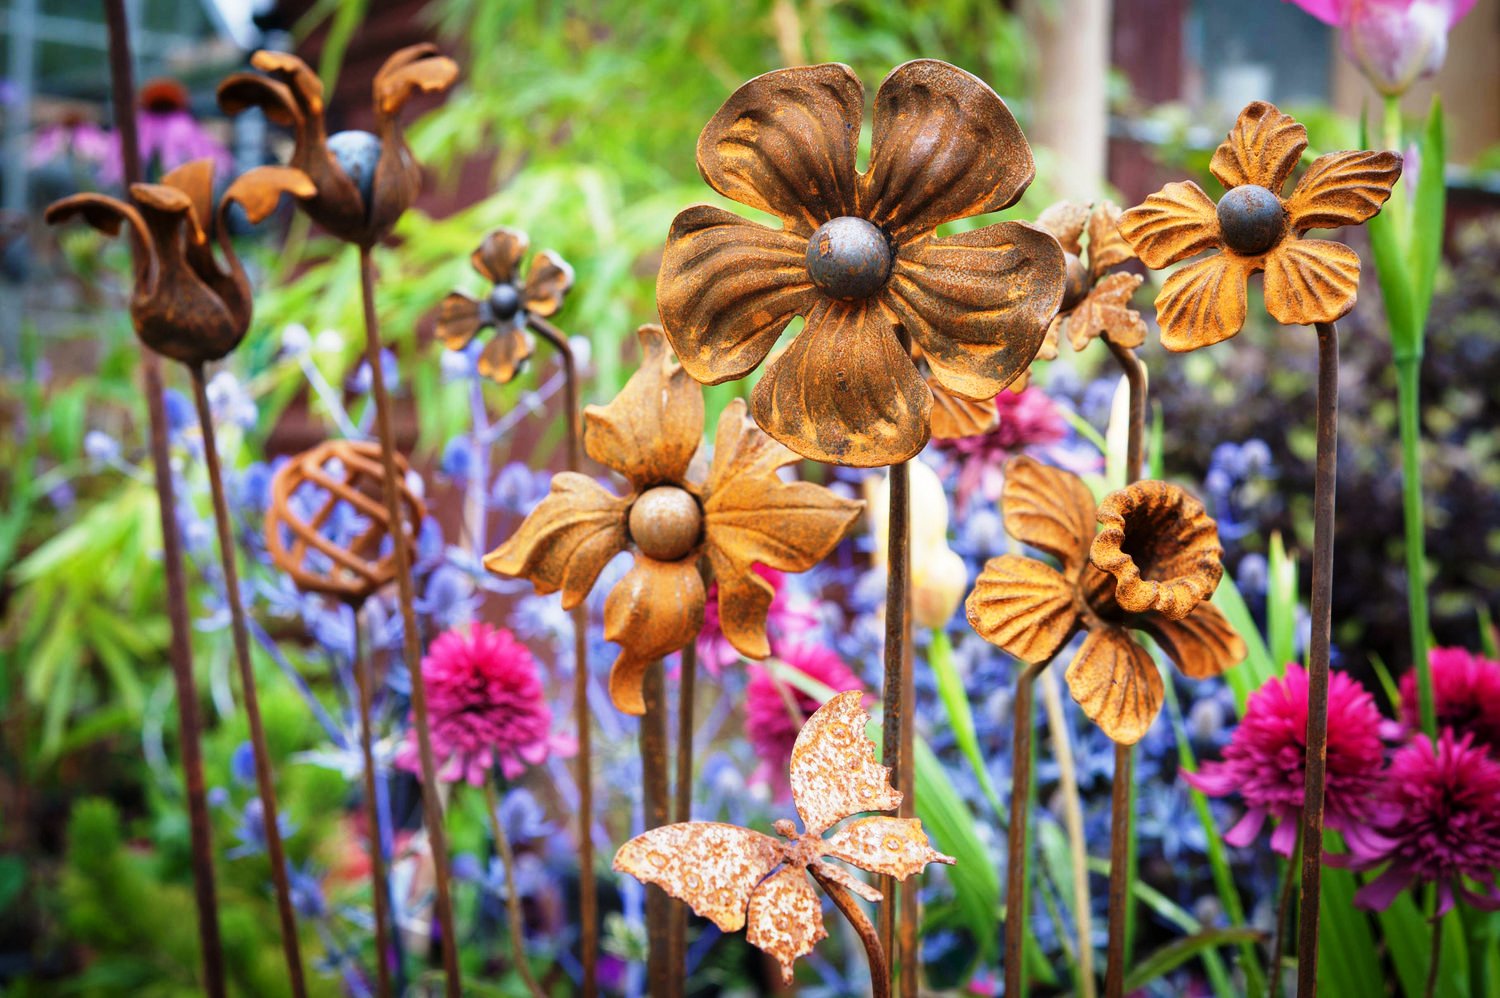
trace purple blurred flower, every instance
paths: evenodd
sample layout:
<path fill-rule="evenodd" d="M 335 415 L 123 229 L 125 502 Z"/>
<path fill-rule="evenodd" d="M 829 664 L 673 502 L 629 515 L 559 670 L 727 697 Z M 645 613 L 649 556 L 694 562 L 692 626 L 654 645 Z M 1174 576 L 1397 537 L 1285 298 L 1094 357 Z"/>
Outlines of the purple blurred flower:
<path fill-rule="evenodd" d="M 1476 0 L 1290 0 L 1309 14 L 1340 29 L 1343 51 L 1381 93 L 1398 97 L 1420 79 L 1434 75 L 1441 67 L 1446 54 L 1448 32 L 1473 8 Z"/>
<path fill-rule="evenodd" d="M 117 162 L 118 156 L 114 135 L 93 122 L 70 116 L 59 122 L 41 127 L 34 134 L 27 152 L 27 165 L 33 168 L 44 166 L 59 160 L 67 160 L 76 165 L 85 165 L 101 171 L 107 163 Z"/>
<path fill-rule="evenodd" d="M 187 92 L 179 82 L 167 79 L 153 79 L 141 87 L 137 117 L 139 150 L 143 165 L 154 164 L 163 173 L 194 160 L 207 158 L 213 161 L 216 176 L 225 176 L 231 171 L 233 163 L 229 150 L 196 120 L 190 111 Z M 109 158 L 100 165 L 100 179 L 107 184 L 121 183 L 124 174 L 116 147 Z"/>
<path fill-rule="evenodd" d="M 1003 482 L 1002 467 L 1010 458 L 1029 449 L 1058 443 L 1067 436 L 1067 426 L 1055 403 L 1039 388 L 1029 387 L 1020 392 L 1003 391 L 994 400 L 999 413 L 998 423 L 993 429 L 973 437 L 933 441 L 933 447 L 941 457 L 940 470 L 944 477 L 957 473 L 956 508 L 966 510 L 973 499 L 982 498 L 992 503 L 998 500 Z"/>

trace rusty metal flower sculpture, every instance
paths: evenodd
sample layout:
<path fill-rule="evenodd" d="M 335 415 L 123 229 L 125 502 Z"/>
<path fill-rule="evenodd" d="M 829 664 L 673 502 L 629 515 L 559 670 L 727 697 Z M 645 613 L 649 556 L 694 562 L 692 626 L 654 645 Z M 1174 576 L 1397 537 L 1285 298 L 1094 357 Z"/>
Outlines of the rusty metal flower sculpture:
<path fill-rule="evenodd" d="M 372 93 L 377 132 L 345 131 L 328 136 L 325 128 L 322 82 L 300 58 L 288 53 L 263 50 L 255 53 L 250 63 L 262 73 L 235 73 L 223 80 L 218 91 L 219 106 L 231 116 L 253 107 L 260 107 L 272 121 L 290 128 L 296 140 L 290 163 L 310 176 L 316 191 L 301 199 L 308 216 L 340 239 L 363 246 L 371 246 L 387 235 L 421 189 L 421 169 L 405 141 L 399 117 L 408 100 L 417 93 L 441 94 L 457 80 L 458 66 L 429 43 L 405 47 L 389 57 L 375 76 Z"/>
<path fill-rule="evenodd" d="M 1075 475 L 1022 456 L 1009 461 L 1001 504 L 1006 529 L 1014 538 L 1058 559 L 1060 569 L 1031 557 L 1005 554 L 988 561 L 966 603 L 969 622 L 982 637 L 1029 664 L 1045 663 L 1081 628 L 1089 633 L 1065 674 L 1072 696 L 1111 739 L 1126 745 L 1139 741 L 1159 713 L 1164 692 L 1157 666 L 1126 629 L 1139 629 L 1151 635 L 1185 675 L 1196 679 L 1218 675 L 1245 657 L 1245 645 L 1220 611 L 1206 600 L 1223 575 L 1216 526 L 1198 501 L 1176 486 L 1156 481 L 1138 482 L 1107 497 L 1097 509 L 1087 486 Z M 1105 528 L 1095 536 L 1095 517 Z"/>
<path fill-rule="evenodd" d="M 1038 359 L 1055 359 L 1060 341 L 1065 335 L 1075 350 L 1083 350 L 1093 339 L 1104 336 L 1120 347 L 1137 348 L 1145 341 L 1146 325 L 1140 314 L 1129 307 L 1130 299 L 1144 279 L 1140 275 L 1110 271 L 1136 255 L 1116 228 L 1122 211 L 1112 202 L 1102 201 L 1092 206 L 1076 202 L 1060 202 L 1049 207 L 1038 217 L 1037 224 L 1055 236 L 1064 251 L 1068 278 L 1059 312 L 1050 325 Z"/>
<path fill-rule="evenodd" d="M 550 249 L 536 254 L 523 280 L 520 264 L 529 247 L 529 237 L 522 231 L 501 226 L 489 232 L 470 258 L 474 269 L 493 285 L 485 299 L 478 299 L 459 291 L 451 292 L 441 303 L 436 333 L 449 350 L 464 350 L 482 328 L 496 331 L 478 359 L 479 373 L 501 384 L 511 381 L 533 350 L 527 330 L 528 316 L 547 318 L 559 311 L 574 279 L 573 268 Z"/>
<path fill-rule="evenodd" d="M 622 647 L 611 674 L 611 695 L 617 707 L 631 715 L 644 712 L 640 681 L 648 664 L 694 641 L 702 624 L 706 595 L 698 559 L 706 557 L 718 584 L 720 621 L 726 638 L 744 655 L 761 659 L 770 653 L 764 625 L 774 589 L 752 569 L 756 563 L 785 572 L 804 572 L 828 554 L 858 516 L 862 505 L 812 483 L 784 482 L 777 473 L 797 456 L 761 433 L 746 416 L 744 404 L 736 399 L 722 413 L 706 481 L 690 479 L 689 470 L 705 424 L 702 390 L 670 356 L 661 328 L 643 325 L 639 332 L 644 362 L 610 405 L 586 408 L 585 448 L 592 458 L 622 474 L 633 488 L 620 498 L 582 474 L 566 472 L 554 477 L 550 493 L 507 542 L 485 557 L 486 567 L 499 574 L 530 579 L 540 594 L 561 590 L 564 608 L 576 607 L 587 595 L 604 565 L 620 551 L 631 550 L 636 565 L 611 591 L 605 603 L 605 637 Z"/>
<path fill-rule="evenodd" d="M 1377 214 L 1401 174 L 1402 157 L 1390 151 L 1343 151 L 1320 156 L 1310 165 L 1285 200 L 1279 194 L 1307 146 L 1306 128 L 1267 102 L 1253 102 L 1241 112 L 1235 126 L 1213 156 L 1209 169 L 1228 191 L 1217 205 L 1192 181 L 1171 183 L 1122 215 L 1118 229 L 1149 268 L 1160 269 L 1211 249 L 1212 255 L 1182 268 L 1166 280 L 1156 300 L 1164 345 L 1174 351 L 1193 350 L 1231 337 L 1241 329 L 1247 314 L 1246 283 L 1251 274 L 1263 270 L 1266 309 L 1280 324 L 1303 325 L 1332 322 L 1348 313 L 1355 305 L 1360 266 L 1356 252 L 1341 243 L 1304 237 L 1308 230 L 1360 224 Z"/>
<path fill-rule="evenodd" d="M 131 184 L 129 202 L 96 193 L 81 193 L 61 200 L 48 207 L 45 219 L 51 225 L 80 217 L 104 234 L 115 236 L 127 225 L 131 239 L 135 277 L 130 306 L 132 321 L 140 340 L 156 352 L 194 367 L 222 358 L 238 346 L 248 330 L 252 311 L 251 290 L 244 270 L 230 243 L 226 216 L 231 204 L 240 204 L 252 222 L 260 222 L 274 210 L 283 192 L 302 198 L 312 193 L 311 181 L 298 169 L 269 166 L 251 170 L 236 178 L 215 207 L 213 200 L 213 163 L 210 158 L 189 162 L 165 175 L 160 184 Z M 224 261 L 223 265 L 215 254 L 216 243 Z"/>
<path fill-rule="evenodd" d="M 807 323 L 786 351 L 771 362 L 751 397 L 754 419 L 771 436 L 805 457 L 860 467 L 896 464 L 916 454 L 929 438 L 932 394 L 907 353 L 906 337 L 917 342 L 937 383 L 966 399 L 991 399 L 1027 369 L 1063 294 L 1063 257 L 1053 237 L 1023 222 L 1005 222 L 941 239 L 934 232 L 941 223 L 1006 208 L 1019 198 L 1035 175 L 1030 148 L 1010 111 L 986 83 L 939 60 L 918 60 L 893 69 L 876 93 L 870 169 L 859 174 L 855 155 L 865 106 L 862 84 L 846 65 L 828 64 L 780 70 L 752 79 L 731 95 L 700 136 L 696 154 L 701 174 L 719 194 L 780 218 L 782 228 L 769 228 L 713 206 L 695 205 L 678 214 L 671 228 L 656 288 L 662 324 L 684 368 L 699 382 L 714 384 L 743 377 L 762 362 L 794 315 Z"/>
<path fill-rule="evenodd" d="M 820 903 L 807 877 L 809 873 L 839 902 L 852 892 L 875 904 L 883 894 L 829 859 L 835 859 L 870 872 L 904 880 L 933 863 L 953 864 L 955 860 L 932 849 L 918 819 L 883 816 L 857 817 L 828 834 L 837 824 L 863 812 L 896 810 L 904 796 L 890 785 L 890 769 L 875 762 L 874 746 L 864 733 L 869 720 L 859 691 L 848 691 L 832 698 L 806 722 L 794 743 L 789 779 L 803 832 L 789 819 L 778 820 L 774 827 L 782 840 L 751 830 L 717 822 L 684 822 L 655 828 L 626 842 L 615 855 L 613 869 L 659 886 L 728 933 L 747 928 L 747 941 L 779 960 L 785 983 L 792 983 L 794 962 L 826 936 Z M 855 923 L 873 956 L 879 951 L 872 928 Z M 847 915 L 859 909 L 840 905 Z M 878 987 L 883 976 L 872 971 Z"/>

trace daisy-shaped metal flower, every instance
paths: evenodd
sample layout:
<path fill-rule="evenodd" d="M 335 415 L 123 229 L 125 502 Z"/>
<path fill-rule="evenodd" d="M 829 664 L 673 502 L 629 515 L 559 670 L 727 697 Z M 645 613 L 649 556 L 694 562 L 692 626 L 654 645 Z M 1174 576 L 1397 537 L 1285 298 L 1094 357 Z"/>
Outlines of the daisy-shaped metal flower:
<path fill-rule="evenodd" d="M 661 328 L 644 325 L 639 332 L 644 361 L 611 404 L 586 408 L 584 444 L 590 457 L 622 474 L 632 486 L 628 495 L 619 498 L 585 475 L 567 472 L 554 476 L 550 492 L 507 541 L 485 558 L 486 567 L 498 574 L 529 579 L 540 594 L 562 591 L 563 606 L 570 610 L 587 596 L 604 565 L 619 552 L 631 550 L 636 564 L 610 592 L 605 603 L 605 637 L 621 646 L 611 674 L 610 693 L 619 710 L 643 714 L 642 678 L 647 665 L 695 640 L 702 626 L 707 593 L 698 562 L 705 556 L 717 583 L 719 620 L 724 636 L 747 658 L 764 658 L 770 653 L 765 621 L 775 590 L 753 568 L 758 564 L 784 572 L 805 572 L 830 552 L 858 517 L 863 505 L 812 483 L 783 481 L 777 471 L 798 458 L 750 422 L 739 399 L 722 412 L 706 480 L 696 481 L 689 473 L 705 425 L 702 389 L 670 356 Z"/>
<path fill-rule="evenodd" d="M 869 171 L 857 172 L 856 153 L 864 110 L 863 85 L 846 65 L 829 64 L 780 70 L 755 78 L 736 91 L 703 130 L 696 153 L 701 174 L 719 194 L 782 220 L 778 230 L 704 204 L 679 213 L 669 234 L 656 289 L 662 324 L 684 368 L 699 382 L 714 384 L 743 377 L 764 360 L 793 316 L 804 316 L 806 326 L 766 370 L 751 396 L 754 420 L 773 437 L 808 458 L 844 465 L 875 466 L 897 463 L 917 453 L 929 439 L 932 395 L 902 341 L 902 331 L 917 343 L 937 383 L 966 399 L 992 399 L 1027 368 L 1062 297 L 1064 262 L 1055 238 L 1023 222 L 1004 222 L 940 239 L 934 233 L 941 223 L 1006 208 L 1018 199 L 1035 176 L 1031 151 L 1016 121 L 999 97 L 978 78 L 940 61 L 919 60 L 894 68 L 876 93 Z"/>
<path fill-rule="evenodd" d="M 1377 214 L 1401 174 L 1402 157 L 1390 151 L 1343 151 L 1320 156 L 1306 170 L 1287 199 L 1279 194 L 1307 146 L 1306 128 L 1267 102 L 1249 104 L 1213 157 L 1209 168 L 1228 191 L 1217 205 L 1192 181 L 1170 183 L 1121 216 L 1118 230 L 1149 268 L 1161 269 L 1210 249 L 1214 253 L 1168 276 L 1156 300 L 1163 344 L 1170 350 L 1189 351 L 1227 339 L 1240 331 L 1247 314 L 1247 280 L 1252 273 L 1264 271 L 1265 308 L 1282 325 L 1306 325 L 1335 321 L 1354 308 L 1361 263 L 1352 249 L 1334 241 L 1304 238 L 1309 230 L 1360 224 Z"/>
<path fill-rule="evenodd" d="M 464 350 L 482 328 L 495 330 L 480 356 L 477 366 L 481 374 L 501 384 L 511 381 L 533 350 L 526 327 L 530 315 L 545 319 L 557 313 L 574 281 L 573 268 L 552 250 L 542 251 L 533 257 L 523 279 L 520 264 L 530 244 L 526 232 L 500 226 L 489 233 L 471 256 L 472 267 L 493 286 L 487 296 L 481 300 L 456 290 L 442 300 L 436 331 L 449 350 Z"/>
<path fill-rule="evenodd" d="M 1135 253 L 1116 228 L 1122 211 L 1110 201 L 1103 201 L 1093 206 L 1077 202 L 1060 202 L 1045 209 L 1036 222 L 1058 239 L 1066 257 L 1067 279 L 1064 296 L 1057 315 L 1051 323 L 1037 359 L 1055 360 L 1061 339 L 1066 336 L 1075 350 L 1082 350 L 1094 339 L 1104 335 L 1116 345 L 1133 349 L 1143 344 L 1147 327 L 1140 314 L 1129 307 L 1131 297 L 1144 280 L 1139 274 L 1111 273 L 1111 269 L 1135 257 Z"/>
<path fill-rule="evenodd" d="M 1089 632 L 1064 677 L 1076 702 L 1113 741 L 1131 745 L 1143 736 L 1160 711 L 1165 688 L 1156 665 L 1127 629 L 1138 629 L 1149 633 L 1184 674 L 1194 679 L 1216 676 L 1245 657 L 1246 646 L 1220 611 L 1207 601 L 1223 574 L 1216 526 L 1198 501 L 1177 486 L 1155 481 L 1141 481 L 1107 496 L 1097 509 L 1087 485 L 1077 476 L 1022 455 L 1007 463 L 1001 506 L 1006 529 L 1014 538 L 1055 558 L 1059 568 L 1035 558 L 1006 554 L 987 561 L 965 605 L 971 626 L 987 640 L 1027 663 L 1046 663 L 1079 629 Z M 1105 527 L 1096 536 L 1095 519 Z"/>
<path fill-rule="evenodd" d="M 290 163 L 310 176 L 316 192 L 302 199 L 303 208 L 313 220 L 344 241 L 369 247 L 387 235 L 421 190 L 422 171 L 405 140 L 399 116 L 409 99 L 417 93 L 439 94 L 448 90 L 458 77 L 458 65 L 425 42 L 398 50 L 383 63 L 372 84 L 376 132 L 352 130 L 326 135 L 322 82 L 302 60 L 289 53 L 264 50 L 254 53 L 250 64 L 262 73 L 233 73 L 218 88 L 218 102 L 225 113 L 234 116 L 251 107 L 260 107 L 272 122 L 291 128 L 295 142 Z"/>
<path fill-rule="evenodd" d="M 311 180 L 298 169 L 270 166 L 253 169 L 237 177 L 215 207 L 213 200 L 213 160 L 200 158 L 167 173 L 158 184 L 131 184 L 129 202 L 96 193 L 75 194 L 50 205 L 45 220 L 52 225 L 78 217 L 112 237 L 126 225 L 131 236 L 135 276 L 129 311 L 138 337 L 155 352 L 190 365 L 221 359 L 238 346 L 248 330 L 253 308 L 248 278 L 230 243 L 226 216 L 231 204 L 239 203 L 252 223 L 261 221 L 275 209 L 282 193 L 303 197 L 312 194 Z M 221 264 L 215 252 L 215 242 L 225 262 Z"/>
<path fill-rule="evenodd" d="M 883 894 L 830 859 L 903 881 L 933 862 L 952 865 L 955 860 L 932 849 L 919 819 L 876 816 L 854 818 L 835 830 L 835 826 L 861 812 L 896 810 L 904 796 L 890 785 L 890 770 L 876 762 L 873 744 L 864 733 L 869 719 L 861 704 L 861 691 L 847 691 L 834 696 L 806 722 L 795 741 L 790 766 L 790 784 L 803 831 L 787 818 L 773 825 L 782 840 L 738 826 L 713 822 L 685 822 L 652 829 L 622 845 L 612 867 L 665 890 L 728 933 L 747 928 L 747 941 L 779 960 L 785 983 L 792 984 L 794 962 L 826 936 L 821 908 L 808 876 L 878 903 Z"/>

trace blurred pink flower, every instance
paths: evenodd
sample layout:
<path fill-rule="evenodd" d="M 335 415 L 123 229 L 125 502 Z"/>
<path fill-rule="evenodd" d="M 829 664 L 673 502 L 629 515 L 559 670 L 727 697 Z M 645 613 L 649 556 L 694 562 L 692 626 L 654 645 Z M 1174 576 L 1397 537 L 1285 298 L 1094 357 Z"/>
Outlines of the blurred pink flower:
<path fill-rule="evenodd" d="M 1340 29 L 1343 51 L 1380 92 L 1394 96 L 1404 93 L 1417 79 L 1435 75 L 1445 59 L 1448 33 L 1473 7 L 1476 0 L 1289 0 L 1313 16 Z"/>
<path fill-rule="evenodd" d="M 998 502 L 1003 484 L 1003 466 L 1010 458 L 1033 448 L 1058 443 L 1067 436 L 1067 426 L 1055 403 L 1039 388 L 1031 386 L 1020 392 L 1003 391 L 994 400 L 998 413 L 998 425 L 983 434 L 965 438 L 934 440 L 932 445 L 941 457 L 941 471 L 945 477 L 957 472 L 956 498 L 957 508 L 964 511 L 972 499 L 980 497 L 989 502 Z"/>
<path fill-rule="evenodd" d="M 1430 654 L 1436 720 L 1440 727 L 1453 729 L 1455 734 L 1470 734 L 1475 744 L 1495 754 L 1500 748 L 1500 663 L 1474 655 L 1461 648 L 1433 648 Z M 1400 688 L 1402 718 L 1413 732 L 1420 728 L 1420 721 L 1415 672 L 1410 670 L 1402 679 Z"/>
<path fill-rule="evenodd" d="M 774 591 L 774 597 L 767 613 L 767 633 L 772 642 L 787 641 L 817 625 L 817 617 L 807 608 L 796 605 L 785 587 L 785 573 L 756 563 L 752 569 L 770 584 Z M 742 657 L 725 636 L 720 625 L 716 581 L 709 586 L 704 614 L 704 622 L 697 641 L 698 661 L 711 675 L 718 676 L 723 668 L 737 661 Z"/>
<path fill-rule="evenodd" d="M 143 169 L 155 168 L 164 173 L 193 160 L 207 158 L 213 160 L 215 177 L 228 176 L 234 163 L 228 149 L 195 119 L 189 109 L 188 95 L 182 85 L 173 80 L 156 79 L 147 82 L 141 89 L 137 117 L 139 151 Z M 117 145 L 112 144 L 111 155 L 100 165 L 100 179 L 104 184 L 121 183 L 123 173 Z"/>
<path fill-rule="evenodd" d="M 1384 820 L 1346 836 L 1351 853 L 1341 861 L 1359 872 L 1385 866 L 1385 871 L 1358 891 L 1354 901 L 1365 909 L 1384 910 L 1402 890 L 1415 885 L 1436 884 L 1438 895 L 1437 916 L 1445 914 L 1453 905 L 1456 896 L 1475 908 L 1500 911 L 1500 890 L 1494 882 L 1500 863 L 1500 764 L 1466 735 L 1458 736 L 1450 729 L 1442 729 L 1436 749 L 1428 738 L 1417 737 L 1396 752 L 1381 784 L 1383 798 L 1392 813 Z"/>
<path fill-rule="evenodd" d="M 37 129 L 27 151 L 27 165 L 33 168 L 46 165 L 58 160 L 70 160 L 74 163 L 100 168 L 107 162 L 119 162 L 114 135 L 93 122 L 77 117 L 71 117 Z"/>
<path fill-rule="evenodd" d="M 803 723 L 825 702 L 772 675 L 763 665 L 753 662 L 748 666 L 750 677 L 745 696 L 746 733 L 760 761 L 752 780 L 770 785 L 777 800 L 790 799 L 789 767 L 793 746 Z M 821 645 L 799 643 L 776 647 L 773 653 L 780 661 L 828 687 L 835 693 L 862 688 L 863 684 L 835 652 Z"/>
<path fill-rule="evenodd" d="M 1295 848 L 1304 793 L 1308 686 L 1306 672 L 1297 664 L 1289 664 L 1285 676 L 1269 680 L 1249 698 L 1242 721 L 1233 734 L 1222 761 L 1204 763 L 1197 773 L 1182 772 L 1183 781 L 1208 795 L 1218 797 L 1239 795 L 1249 807 L 1244 816 L 1223 838 L 1232 845 L 1246 847 L 1260 834 L 1267 819 L 1277 823 L 1270 842 L 1274 851 L 1289 857 Z M 1382 718 L 1372 696 L 1346 674 L 1335 672 L 1330 677 L 1325 826 L 1348 835 L 1386 812 L 1371 796 L 1381 779 L 1384 750 L 1379 734 Z"/>
<path fill-rule="evenodd" d="M 440 780 L 482 785 L 490 770 L 498 764 L 505 779 L 520 777 L 527 765 L 541 764 L 553 750 L 565 754 L 574 750 L 571 740 L 551 734 L 551 715 L 533 654 L 508 632 L 477 622 L 469 631 L 445 631 L 430 644 L 420 666 L 427 691 L 431 734 Z M 403 769 L 421 772 L 414 730 L 396 761 Z"/>

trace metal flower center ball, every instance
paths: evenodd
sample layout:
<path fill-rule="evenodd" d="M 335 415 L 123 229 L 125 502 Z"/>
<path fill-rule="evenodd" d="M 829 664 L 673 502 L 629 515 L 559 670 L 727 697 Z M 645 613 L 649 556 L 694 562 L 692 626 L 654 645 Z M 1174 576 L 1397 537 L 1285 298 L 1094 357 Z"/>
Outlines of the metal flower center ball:
<path fill-rule="evenodd" d="M 812 282 L 832 297 L 850 300 L 866 298 L 883 288 L 890 276 L 894 257 L 890 243 L 879 228 L 865 219 L 849 216 L 841 216 L 826 222 L 815 231 L 808 244 L 806 262 Z"/>
<path fill-rule="evenodd" d="M 359 192 L 363 204 L 367 207 L 372 204 L 375 172 L 383 149 L 380 139 L 369 131 L 349 130 L 333 134 L 327 141 L 328 149 L 343 171 Z"/>
<path fill-rule="evenodd" d="M 521 296 L 518 290 L 513 284 L 507 283 L 496 284 L 488 298 L 489 309 L 495 322 L 506 322 L 512 320 L 519 314 L 522 304 Z"/>
<path fill-rule="evenodd" d="M 1265 187 L 1247 184 L 1230 189 L 1217 205 L 1217 217 L 1225 244 L 1234 252 L 1244 255 L 1258 255 L 1272 248 L 1283 236 L 1286 224 L 1286 214 L 1280 199 Z"/>
<path fill-rule="evenodd" d="M 629 533 L 643 554 L 655 560 L 669 562 L 681 560 L 696 546 L 702 533 L 703 517 L 697 500 L 685 490 L 675 486 L 665 485 L 649 489 L 636 500 L 629 513 Z"/>
<path fill-rule="evenodd" d="M 1059 307 L 1059 313 L 1064 313 L 1076 307 L 1088 294 L 1091 282 L 1089 274 L 1080 257 L 1075 253 L 1064 251 L 1065 279 L 1063 299 Z"/>

